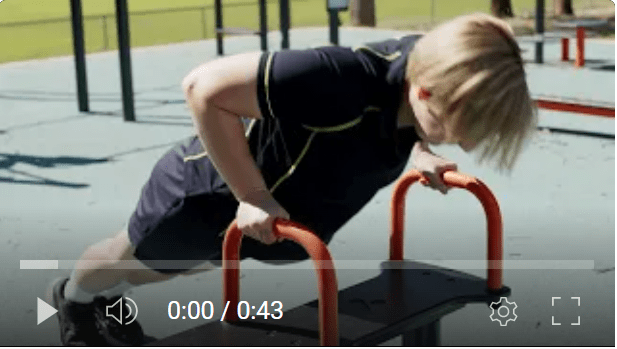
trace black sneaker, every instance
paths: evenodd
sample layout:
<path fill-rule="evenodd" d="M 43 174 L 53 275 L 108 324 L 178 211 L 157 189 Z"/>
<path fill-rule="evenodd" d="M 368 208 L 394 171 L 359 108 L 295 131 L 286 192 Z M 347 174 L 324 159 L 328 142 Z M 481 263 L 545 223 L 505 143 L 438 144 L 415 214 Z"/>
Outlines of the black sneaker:
<path fill-rule="evenodd" d="M 64 288 L 69 278 L 60 278 L 53 281 L 50 285 L 47 296 L 49 302 L 58 310 L 57 314 L 59 320 L 61 341 L 64 346 L 103 346 L 107 344 L 104 339 L 98 331 L 95 325 L 94 307 L 94 303 L 83 304 L 64 299 Z"/>
<path fill-rule="evenodd" d="M 94 305 L 95 324 L 101 334 L 105 339 L 109 345 L 118 346 L 139 346 L 144 344 L 144 332 L 136 319 L 129 324 L 120 324 L 117 320 L 112 317 L 108 317 L 106 311 L 106 307 L 114 304 L 122 297 L 119 296 L 109 299 L 100 296 L 95 298 Z M 122 302 L 123 310 L 123 314 L 127 314 L 131 311 L 128 307 L 123 298 Z"/>

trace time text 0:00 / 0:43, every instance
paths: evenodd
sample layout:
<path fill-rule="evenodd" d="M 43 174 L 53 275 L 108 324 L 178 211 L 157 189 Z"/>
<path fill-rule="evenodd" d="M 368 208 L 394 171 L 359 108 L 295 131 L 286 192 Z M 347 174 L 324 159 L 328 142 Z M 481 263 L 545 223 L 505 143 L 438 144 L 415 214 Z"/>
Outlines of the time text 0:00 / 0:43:
<path fill-rule="evenodd" d="M 212 319 L 214 316 L 214 304 L 210 301 L 205 301 L 201 303 L 194 301 L 189 302 L 186 306 L 182 305 L 177 301 L 171 301 L 168 305 L 168 315 L 170 319 Z M 269 318 L 274 319 L 281 319 L 283 315 L 283 304 L 279 301 L 274 301 L 270 303 L 272 314 L 269 310 L 268 302 L 264 301 L 259 307 L 252 306 L 246 301 L 240 301 L 236 309 L 238 318 L 243 320 L 248 319 L 254 319 L 261 316 L 265 319 Z M 228 301 L 221 316 L 220 321 L 223 321 L 229 306 L 229 301 Z"/>

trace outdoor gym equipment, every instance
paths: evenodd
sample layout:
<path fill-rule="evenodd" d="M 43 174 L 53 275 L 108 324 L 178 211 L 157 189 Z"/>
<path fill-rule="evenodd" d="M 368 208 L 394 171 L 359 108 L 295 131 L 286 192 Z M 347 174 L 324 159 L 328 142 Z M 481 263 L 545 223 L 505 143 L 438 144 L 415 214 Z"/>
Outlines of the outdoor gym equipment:
<path fill-rule="evenodd" d="M 136 122 L 132 76 L 129 19 L 127 0 L 115 0 L 118 48 L 120 63 L 123 113 L 124 121 Z M 81 0 L 70 0 L 72 37 L 74 53 L 78 107 L 80 112 L 90 112 L 85 53 L 85 41 Z M 267 0 L 258 0 L 259 14 L 259 29 L 255 30 L 243 28 L 224 28 L 223 23 L 223 11 L 222 0 L 215 0 L 214 4 L 215 16 L 215 29 L 218 55 L 224 55 L 224 35 L 258 35 L 260 39 L 260 46 L 263 51 L 268 50 L 268 43 Z M 330 30 L 330 42 L 338 46 L 338 29 L 339 25 L 338 12 L 347 8 L 349 0 L 326 0 L 326 5 L 329 16 Z M 289 32 L 291 24 L 290 19 L 290 0 L 279 0 L 279 15 L 281 38 L 281 50 L 290 48 Z"/>
<path fill-rule="evenodd" d="M 586 31 L 593 30 L 600 30 L 609 28 L 609 22 L 606 20 L 577 19 L 568 21 L 558 22 L 554 24 L 555 28 L 561 29 L 563 31 L 557 35 L 561 37 L 562 55 L 561 59 L 565 62 L 569 61 L 569 41 L 571 34 L 567 31 L 575 31 L 576 45 L 576 54 L 574 63 L 575 67 L 583 67 L 585 64 L 585 45 Z"/>
<path fill-rule="evenodd" d="M 222 0 L 215 0 L 214 5 L 215 11 L 216 27 L 217 53 L 219 56 L 224 54 L 224 35 L 256 35 L 260 37 L 260 47 L 262 51 L 268 51 L 268 41 L 267 0 L 258 0 L 259 14 L 259 30 L 244 28 L 225 28 L 223 25 L 223 9 Z M 328 13 L 329 21 L 329 33 L 330 43 L 334 45 L 339 45 L 339 31 L 340 21 L 338 15 L 340 11 L 348 10 L 349 0 L 326 0 L 326 9 Z M 281 39 L 281 49 L 290 49 L 289 32 L 291 23 L 290 18 L 290 7 L 289 0 L 279 0 L 279 12 Z"/>
<path fill-rule="evenodd" d="M 201 346 L 206 345 L 235 346 L 346 345 L 373 346 L 400 335 L 403 335 L 403 345 L 439 345 L 439 321 L 442 317 L 472 302 L 489 304 L 509 295 L 512 291 L 502 283 L 502 221 L 498 203 L 488 188 L 477 179 L 452 171 L 443 174 L 443 180 L 447 185 L 468 190 L 479 199 L 487 217 L 488 242 L 487 251 L 487 279 L 433 265 L 403 259 L 403 239 L 405 198 L 408 188 L 415 182 L 425 180 L 419 171 L 411 170 L 396 183 L 391 203 L 390 259 L 382 264 L 379 276 L 337 292 L 338 288 L 333 261 L 325 244 L 307 228 L 297 223 L 281 219 L 275 220 L 273 230 L 276 236 L 291 240 L 303 246 L 314 262 L 318 283 L 319 299 L 295 308 L 284 310 L 283 318 L 277 320 L 265 319 L 239 320 L 235 311 L 240 300 L 239 285 L 240 265 L 239 256 L 242 234 L 234 221 L 227 231 L 223 245 L 223 304 L 230 303 L 224 322 L 215 321 L 149 344 L 164 346 Z"/>
<path fill-rule="evenodd" d="M 223 7 L 222 0 L 215 0 L 214 4 L 216 24 L 215 30 L 217 45 L 217 55 L 224 55 L 224 35 L 256 35 L 260 37 L 260 47 L 262 51 L 268 51 L 268 41 L 267 0 L 258 0 L 259 16 L 259 29 L 255 30 L 246 28 L 225 28 L 223 25 Z M 281 39 L 281 49 L 289 49 L 290 10 L 289 5 L 289 0 L 279 0 L 279 11 Z M 234 6 L 229 4 L 226 6 Z"/>
<path fill-rule="evenodd" d="M 536 37 L 532 40 L 535 44 L 535 55 L 534 62 L 540 64 L 544 63 L 544 43 L 547 39 L 554 38 L 561 38 L 561 61 L 569 61 L 569 41 L 570 37 L 576 38 L 576 55 L 574 63 L 574 67 L 583 67 L 585 63 L 584 43 L 586 35 L 586 30 L 601 30 L 612 29 L 608 20 L 594 19 L 577 19 L 566 21 L 559 21 L 554 23 L 553 26 L 561 31 L 556 33 L 545 33 L 545 0 L 536 0 L 535 19 L 535 27 Z M 573 36 L 570 32 L 572 31 L 576 32 Z"/>

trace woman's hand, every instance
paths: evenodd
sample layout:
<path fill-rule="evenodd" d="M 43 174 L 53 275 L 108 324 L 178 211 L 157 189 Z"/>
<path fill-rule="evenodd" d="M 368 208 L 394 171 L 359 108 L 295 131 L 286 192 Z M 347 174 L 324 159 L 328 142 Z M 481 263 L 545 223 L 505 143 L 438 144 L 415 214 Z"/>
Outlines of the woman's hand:
<path fill-rule="evenodd" d="M 431 152 L 426 143 L 420 141 L 413 146 L 411 157 L 414 168 L 421 172 L 428 181 L 429 182 L 421 181 L 423 185 L 428 186 L 439 191 L 445 195 L 450 188 L 442 181 L 442 174 L 447 171 L 456 171 L 457 167 L 456 163 L 450 161 Z"/>
<path fill-rule="evenodd" d="M 267 245 L 280 241 L 274 235 L 272 231 L 273 223 L 274 219 L 278 217 L 286 219 L 289 219 L 289 215 L 285 209 L 273 198 L 269 191 L 265 190 L 261 190 L 251 194 L 247 197 L 240 201 L 236 216 L 238 228 L 246 235 Z"/>

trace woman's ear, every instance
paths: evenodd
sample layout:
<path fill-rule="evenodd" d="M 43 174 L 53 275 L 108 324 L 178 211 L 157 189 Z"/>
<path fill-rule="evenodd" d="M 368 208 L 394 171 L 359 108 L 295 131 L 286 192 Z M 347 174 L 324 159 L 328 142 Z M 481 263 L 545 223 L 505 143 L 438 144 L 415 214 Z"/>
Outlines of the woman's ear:
<path fill-rule="evenodd" d="M 425 87 L 420 87 L 418 90 L 418 99 L 421 100 L 427 100 L 432 96 L 431 92 L 424 88 Z"/>

